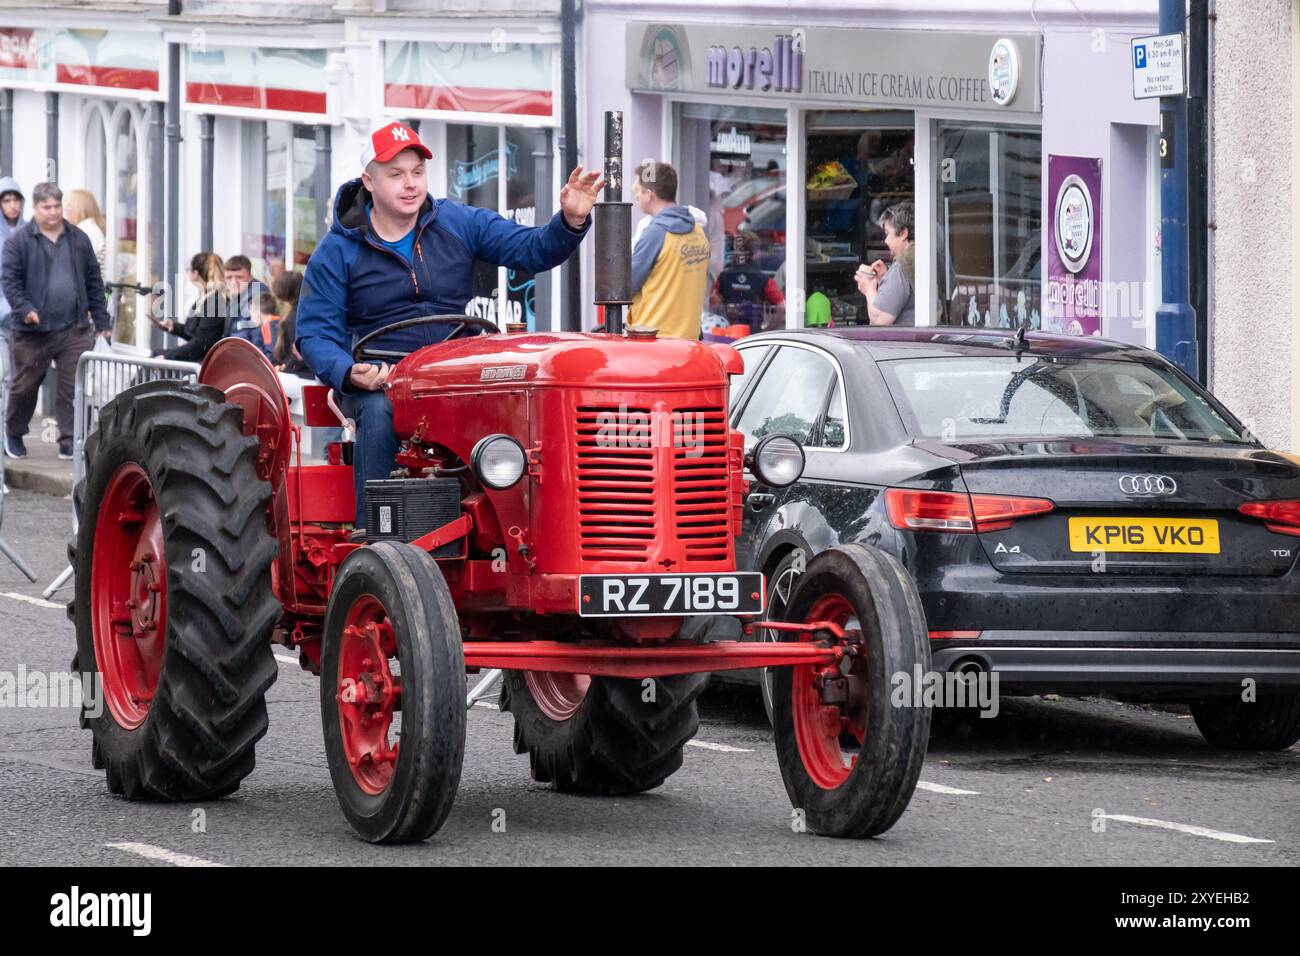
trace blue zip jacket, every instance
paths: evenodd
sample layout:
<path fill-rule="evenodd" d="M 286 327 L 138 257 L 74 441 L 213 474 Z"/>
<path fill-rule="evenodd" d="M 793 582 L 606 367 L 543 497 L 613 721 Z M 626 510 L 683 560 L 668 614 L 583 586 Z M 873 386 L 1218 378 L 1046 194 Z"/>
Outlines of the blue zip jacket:
<path fill-rule="evenodd" d="M 345 382 L 353 362 L 351 347 L 361 336 L 402 320 L 431 315 L 463 314 L 472 295 L 475 260 L 533 273 L 548 270 L 564 262 L 577 248 L 590 225 L 590 218 L 580 231 L 570 228 L 559 211 L 545 226 L 525 227 L 488 210 L 445 199 L 427 199 L 417 220 L 413 257 L 410 261 L 371 234 L 366 205 L 371 197 L 359 178 L 345 183 L 336 194 L 332 227 L 311 256 L 304 277 L 297 312 L 297 343 L 300 353 L 321 380 L 340 392 L 353 392 Z M 397 331 L 374 340 L 375 348 L 408 352 L 442 340 L 450 328 L 432 325 Z"/>

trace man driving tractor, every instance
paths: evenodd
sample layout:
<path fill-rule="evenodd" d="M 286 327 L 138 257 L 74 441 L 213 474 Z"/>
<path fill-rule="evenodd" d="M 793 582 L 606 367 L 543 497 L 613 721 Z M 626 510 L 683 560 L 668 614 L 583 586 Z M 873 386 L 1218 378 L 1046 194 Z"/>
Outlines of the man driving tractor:
<path fill-rule="evenodd" d="M 353 341 L 404 320 L 433 315 L 463 314 L 472 294 L 476 260 L 535 274 L 559 266 L 576 250 L 589 228 L 589 214 L 604 185 L 599 172 L 575 168 L 559 195 L 560 209 L 545 226 L 525 227 L 487 209 L 429 197 L 425 163 L 434 156 L 411 128 L 394 121 L 374 132 L 362 154 L 363 174 L 338 188 L 331 229 L 310 258 L 304 277 L 297 320 L 298 350 L 320 379 L 333 388 L 343 410 L 356 424 L 354 455 L 357 530 L 366 527 L 365 482 L 387 478 L 394 468 L 397 449 L 392 406 L 384 390 L 392 365 L 353 361 Z M 408 352 L 442 340 L 452 326 L 428 325 L 398 329 L 374 342 L 388 350 Z"/>

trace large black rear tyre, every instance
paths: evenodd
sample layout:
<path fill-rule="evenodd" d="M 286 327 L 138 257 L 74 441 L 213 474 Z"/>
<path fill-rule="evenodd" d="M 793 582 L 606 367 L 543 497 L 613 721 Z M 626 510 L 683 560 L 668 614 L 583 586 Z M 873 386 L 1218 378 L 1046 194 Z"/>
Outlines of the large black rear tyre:
<path fill-rule="evenodd" d="M 824 551 L 809 561 L 784 612 L 787 622 L 833 621 L 846 631 L 846 643 L 858 649 L 828 676 L 848 678 L 845 703 L 829 705 L 817 686 L 819 675 L 813 666 L 772 668 L 773 727 L 779 765 L 792 805 L 813 833 L 856 839 L 884 833 L 901 817 L 915 789 L 927 748 L 931 714 L 925 706 L 892 706 L 891 679 L 899 673 L 911 676 L 916 666 L 928 671 L 930 658 L 925 616 L 915 586 L 903 566 L 887 553 L 857 545 L 844 545 Z M 782 632 L 784 640 L 830 639 L 830 633 Z M 849 734 L 861 740 L 857 754 L 843 752 L 842 743 Z"/>
<path fill-rule="evenodd" d="M 186 801 L 212 799 L 231 793 L 254 768 L 255 745 L 268 728 L 265 694 L 278 675 L 269 637 L 281 611 L 271 585 L 271 566 L 279 548 L 265 521 L 271 487 L 257 475 L 258 439 L 242 434 L 242 411 L 214 387 L 160 380 L 128 389 L 102 408 L 97 429 L 86 442 L 86 475 L 76 490 L 80 525 L 72 552 L 76 590 L 70 614 L 76 625 L 77 652 L 72 665 L 87 678 L 102 678 L 101 707 L 83 706 L 81 724 L 92 731 L 92 764 L 105 770 L 109 791 L 129 798 Z"/>
<path fill-rule="evenodd" d="M 1264 692 L 1254 702 L 1244 702 L 1237 696 L 1201 700 L 1191 703 L 1192 716 L 1204 738 L 1213 747 L 1229 750 L 1285 750 L 1300 741 L 1300 692 Z"/>
<path fill-rule="evenodd" d="M 501 709 L 512 713 L 515 722 L 514 745 L 517 754 L 528 753 L 532 778 L 566 792 L 600 795 L 622 795 L 643 792 L 659 786 L 683 764 L 683 749 L 699 728 L 697 701 L 709 675 L 689 674 L 643 680 L 598 677 L 589 679 L 533 672 L 508 671 L 502 676 Z"/>

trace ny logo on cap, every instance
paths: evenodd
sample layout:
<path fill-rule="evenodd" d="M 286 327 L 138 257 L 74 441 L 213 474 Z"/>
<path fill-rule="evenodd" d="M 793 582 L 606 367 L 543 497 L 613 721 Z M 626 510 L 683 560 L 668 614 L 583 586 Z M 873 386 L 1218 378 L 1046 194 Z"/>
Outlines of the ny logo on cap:
<path fill-rule="evenodd" d="M 409 141 L 410 136 L 406 128 L 399 125 L 394 125 L 392 128 L 392 135 L 395 141 Z"/>

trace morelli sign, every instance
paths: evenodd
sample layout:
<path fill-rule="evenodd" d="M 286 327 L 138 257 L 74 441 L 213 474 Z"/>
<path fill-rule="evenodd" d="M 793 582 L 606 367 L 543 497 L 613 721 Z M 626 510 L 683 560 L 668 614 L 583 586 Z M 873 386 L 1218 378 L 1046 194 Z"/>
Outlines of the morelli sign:
<path fill-rule="evenodd" d="M 772 97 L 886 107 L 938 107 L 1031 113 L 1041 111 L 1040 83 L 1041 39 L 1033 34 L 952 34 L 944 32 L 653 23 L 635 22 L 627 24 L 627 80 L 630 90 L 658 92 L 688 92 Z"/>

